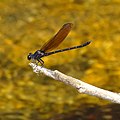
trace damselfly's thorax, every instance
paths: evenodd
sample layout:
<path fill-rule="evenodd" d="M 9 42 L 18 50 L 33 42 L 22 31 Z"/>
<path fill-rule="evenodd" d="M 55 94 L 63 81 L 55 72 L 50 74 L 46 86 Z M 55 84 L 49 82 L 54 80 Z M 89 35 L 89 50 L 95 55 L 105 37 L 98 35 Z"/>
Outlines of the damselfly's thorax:
<path fill-rule="evenodd" d="M 38 60 L 46 55 L 45 54 L 43 51 L 39 50 L 37 50 L 34 54 L 30 53 L 28 54 L 27 59 L 29 60 L 33 59 L 31 60 Z"/>

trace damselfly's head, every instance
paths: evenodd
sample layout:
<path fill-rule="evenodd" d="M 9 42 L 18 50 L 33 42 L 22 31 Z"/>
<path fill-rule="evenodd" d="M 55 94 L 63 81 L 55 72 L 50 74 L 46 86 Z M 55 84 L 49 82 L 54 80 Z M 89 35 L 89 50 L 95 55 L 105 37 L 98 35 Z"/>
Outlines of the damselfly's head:
<path fill-rule="evenodd" d="M 27 57 L 28 60 L 31 60 L 33 54 L 31 53 L 29 53 Z"/>
<path fill-rule="evenodd" d="M 42 67 L 44 63 L 44 62 L 41 58 L 47 55 L 43 52 L 44 51 L 38 50 L 36 52 L 32 54 L 33 53 L 29 53 L 27 57 L 28 60 L 32 60 L 32 62 L 37 64 L 40 63 L 41 63 Z"/>

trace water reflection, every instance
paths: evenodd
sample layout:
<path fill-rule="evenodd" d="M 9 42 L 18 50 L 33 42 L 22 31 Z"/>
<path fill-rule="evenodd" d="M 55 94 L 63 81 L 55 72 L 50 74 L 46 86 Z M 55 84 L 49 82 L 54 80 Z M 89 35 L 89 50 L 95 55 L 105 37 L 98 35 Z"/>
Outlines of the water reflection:
<path fill-rule="evenodd" d="M 27 120 L 25 119 L 30 120 L 120 120 L 120 105 L 115 104 L 111 104 L 106 106 L 101 106 L 93 104 L 85 104 L 81 106 L 78 109 L 74 110 L 70 111 L 72 112 L 61 114 L 57 114 L 53 116 L 51 115 L 52 117 L 50 118 L 46 115 L 49 113 L 43 113 L 38 110 L 40 109 L 30 110 L 24 110 L 9 112 L 0 112 L 0 120 Z"/>
<path fill-rule="evenodd" d="M 120 120 L 120 105 L 116 104 L 112 104 L 105 106 L 94 105 L 88 104 L 84 104 L 86 105 L 80 106 L 80 108 L 70 112 L 70 113 L 65 114 L 61 114 L 54 117 L 48 120 Z"/>

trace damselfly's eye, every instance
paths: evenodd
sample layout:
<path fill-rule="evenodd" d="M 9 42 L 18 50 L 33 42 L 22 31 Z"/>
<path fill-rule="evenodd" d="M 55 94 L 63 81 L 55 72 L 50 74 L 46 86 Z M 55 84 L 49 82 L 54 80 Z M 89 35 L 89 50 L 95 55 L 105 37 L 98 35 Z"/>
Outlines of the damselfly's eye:
<path fill-rule="evenodd" d="M 31 57 L 32 53 L 29 53 L 27 57 L 28 60 L 31 60 Z"/>

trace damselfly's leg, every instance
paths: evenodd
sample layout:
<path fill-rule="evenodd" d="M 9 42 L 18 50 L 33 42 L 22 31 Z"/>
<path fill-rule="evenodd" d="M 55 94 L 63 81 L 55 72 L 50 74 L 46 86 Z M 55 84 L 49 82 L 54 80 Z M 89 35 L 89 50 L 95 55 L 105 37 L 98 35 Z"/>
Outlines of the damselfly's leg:
<path fill-rule="evenodd" d="M 39 62 L 43 68 L 44 63 L 45 62 L 41 59 L 36 59 L 38 60 L 38 64 Z"/>

